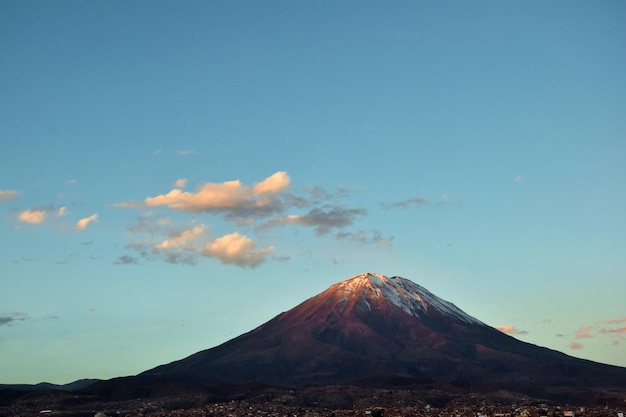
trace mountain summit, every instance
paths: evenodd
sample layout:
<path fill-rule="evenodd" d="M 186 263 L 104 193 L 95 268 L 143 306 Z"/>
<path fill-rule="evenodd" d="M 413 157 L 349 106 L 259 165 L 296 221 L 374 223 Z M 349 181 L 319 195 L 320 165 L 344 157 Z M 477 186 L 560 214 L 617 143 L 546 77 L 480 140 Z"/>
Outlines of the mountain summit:
<path fill-rule="evenodd" d="M 559 352 L 520 341 L 489 326 L 410 280 L 371 273 L 364 273 L 338 283 L 251 331 L 216 347 L 196 353 L 184 359 L 146 371 L 142 375 L 162 375 L 207 383 L 256 383 L 285 386 L 323 385 L 369 381 L 411 380 L 470 386 L 486 385 L 535 394 L 547 388 L 570 387 L 626 387 L 626 369 L 574 358 Z"/>

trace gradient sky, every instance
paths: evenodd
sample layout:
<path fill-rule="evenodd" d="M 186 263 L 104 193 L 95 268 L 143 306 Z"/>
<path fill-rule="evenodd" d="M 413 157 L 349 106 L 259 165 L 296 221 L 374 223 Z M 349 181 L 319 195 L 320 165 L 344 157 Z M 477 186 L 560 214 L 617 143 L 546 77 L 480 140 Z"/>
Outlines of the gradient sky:
<path fill-rule="evenodd" d="M 411 279 L 475 317 L 522 340 L 597 361 L 626 367 L 626 1 L 550 1 L 401 1 L 390 2 L 344 1 L 4 1 L 0 10 L 0 383 L 70 382 L 80 378 L 107 378 L 134 374 L 214 346 L 250 330 L 339 281 L 367 271 Z"/>

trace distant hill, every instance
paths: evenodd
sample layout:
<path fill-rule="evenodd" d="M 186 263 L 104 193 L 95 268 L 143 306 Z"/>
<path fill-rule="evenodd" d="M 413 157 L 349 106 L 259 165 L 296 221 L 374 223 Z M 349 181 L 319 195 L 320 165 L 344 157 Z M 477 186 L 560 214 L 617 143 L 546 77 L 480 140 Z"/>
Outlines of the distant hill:
<path fill-rule="evenodd" d="M 70 392 L 80 390 L 85 388 L 96 382 L 101 381 L 98 379 L 81 379 L 79 380 L 65 384 L 54 384 L 46 382 L 35 384 L 0 384 L 0 390 L 11 389 L 9 390 L 30 391 L 38 391 L 51 390 L 68 391 Z"/>

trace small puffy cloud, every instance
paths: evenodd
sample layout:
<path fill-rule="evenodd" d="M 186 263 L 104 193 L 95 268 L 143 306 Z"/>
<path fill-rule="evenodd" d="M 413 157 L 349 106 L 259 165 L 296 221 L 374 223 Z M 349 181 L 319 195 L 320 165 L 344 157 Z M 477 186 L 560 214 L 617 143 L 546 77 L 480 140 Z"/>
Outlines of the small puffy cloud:
<path fill-rule="evenodd" d="M 183 188 L 185 187 L 187 183 L 187 179 L 183 178 L 179 179 L 175 182 L 175 187 L 178 188 Z"/>
<path fill-rule="evenodd" d="M 182 246 L 189 242 L 194 240 L 199 236 L 203 234 L 204 230 L 204 225 L 200 225 L 189 229 L 178 232 L 171 233 L 171 238 L 163 241 L 154 247 L 155 249 L 160 250 L 170 249 Z"/>
<path fill-rule="evenodd" d="M 570 342 L 569 347 L 571 348 L 569 349 L 576 350 L 583 349 L 584 346 L 582 344 L 575 342 Z"/>
<path fill-rule="evenodd" d="M 56 213 L 56 217 L 62 217 L 68 214 L 69 214 L 69 212 L 65 206 L 60 206 Z"/>
<path fill-rule="evenodd" d="M 295 225 L 313 227 L 317 235 L 325 235 L 333 229 L 337 229 L 349 226 L 353 223 L 358 216 L 366 214 L 368 210 L 356 208 L 348 208 L 337 206 L 332 207 L 318 208 L 318 207 L 311 209 L 307 214 L 301 215 L 290 215 L 285 217 L 272 219 L 259 227 L 262 229 L 291 224 Z"/>
<path fill-rule="evenodd" d="M 591 333 L 593 329 L 592 325 L 579 328 L 575 333 L 575 336 L 573 336 L 577 339 L 586 338 L 591 338 L 593 337 Z"/>
<path fill-rule="evenodd" d="M 29 320 L 30 318 L 27 314 L 18 312 L 15 312 L 10 314 L 4 315 L 0 315 L 0 326 L 6 325 L 10 325 L 16 322 Z"/>
<path fill-rule="evenodd" d="M 119 257 L 118 257 L 114 264 L 119 265 L 139 264 L 139 260 L 137 257 L 133 257 L 128 255 L 123 255 Z"/>
<path fill-rule="evenodd" d="M 276 173 L 267 178 L 260 182 L 254 185 L 253 189 L 254 195 L 273 194 L 278 193 L 286 189 L 290 184 L 290 179 L 286 172 L 276 172 Z"/>
<path fill-rule="evenodd" d="M 275 248 L 271 246 L 260 250 L 256 250 L 256 243 L 247 237 L 236 232 L 218 238 L 207 244 L 203 252 L 203 256 L 218 258 L 223 264 L 233 264 L 239 266 L 253 268 L 264 262 L 266 258 Z"/>
<path fill-rule="evenodd" d="M 83 230 L 87 227 L 89 223 L 94 222 L 98 220 L 98 217 L 97 212 L 96 214 L 92 214 L 92 215 L 85 218 L 83 218 L 78 221 L 77 222 L 75 226 L 77 230 Z"/>
<path fill-rule="evenodd" d="M 495 326 L 497 330 L 498 330 L 506 334 L 518 334 L 519 332 L 517 328 L 515 326 L 511 325 L 502 325 L 498 326 Z"/>
<path fill-rule="evenodd" d="M 37 224 L 41 223 L 45 220 L 47 215 L 45 211 L 32 209 L 27 209 L 18 214 L 18 218 L 20 221 L 29 223 L 33 224 Z"/>
<path fill-rule="evenodd" d="M 0 190 L 0 201 L 4 200 L 8 200 L 16 198 L 18 195 L 17 191 L 11 190 Z"/>

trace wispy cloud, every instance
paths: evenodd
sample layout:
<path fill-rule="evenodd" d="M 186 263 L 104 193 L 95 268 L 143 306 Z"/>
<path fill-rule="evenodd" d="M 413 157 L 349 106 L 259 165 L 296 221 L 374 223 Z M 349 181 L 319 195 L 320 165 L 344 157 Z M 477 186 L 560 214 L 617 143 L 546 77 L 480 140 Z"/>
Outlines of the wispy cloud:
<path fill-rule="evenodd" d="M 121 265 L 125 265 L 138 264 L 139 262 L 139 258 L 130 256 L 128 255 L 123 255 L 118 257 L 114 264 Z"/>
<path fill-rule="evenodd" d="M 272 219 L 259 226 L 263 229 L 291 224 L 293 225 L 313 227 L 317 235 L 323 235 L 328 233 L 333 229 L 342 228 L 352 225 L 356 218 L 367 213 L 367 210 L 358 208 L 347 208 L 339 206 L 326 206 L 328 207 L 314 208 L 304 215 L 293 215 Z"/>
<path fill-rule="evenodd" d="M 620 318 L 603 321 L 604 324 L 610 324 L 608 325 L 615 324 L 626 323 L 626 317 L 622 317 Z"/>
<path fill-rule="evenodd" d="M 8 325 L 12 325 L 13 323 L 30 320 L 30 318 L 28 314 L 17 312 L 12 313 L 3 315 L 0 315 L 0 326 Z"/>
<path fill-rule="evenodd" d="M 90 223 L 95 222 L 98 220 L 98 214 L 96 213 L 86 217 L 79 220 L 78 220 L 75 226 L 77 230 L 84 230 Z"/>
<path fill-rule="evenodd" d="M 591 331 L 593 330 L 593 326 L 587 326 L 579 328 L 575 333 L 575 336 L 573 336 L 577 339 L 586 338 L 592 338 Z"/>
<path fill-rule="evenodd" d="M 414 208 L 418 208 L 429 204 L 427 200 L 423 198 L 419 197 L 417 198 L 412 198 L 405 200 L 396 202 L 389 204 L 384 204 L 384 207 L 389 208 L 400 208 L 405 209 Z"/>
<path fill-rule="evenodd" d="M 590 325 L 581 327 L 576 330 L 574 334 L 575 339 L 591 338 L 610 337 L 613 341 L 613 345 L 617 346 L 620 340 L 626 339 L 626 325 L 621 325 L 626 323 L 626 317 L 620 317 L 615 319 L 610 319 Z"/>
<path fill-rule="evenodd" d="M 614 328 L 603 328 L 599 330 L 600 333 L 605 334 L 612 334 L 610 333 L 617 334 L 621 334 L 626 335 L 626 326 L 620 326 L 622 327 Z"/>
<path fill-rule="evenodd" d="M 176 150 L 175 152 L 180 155 L 192 155 L 196 153 L 196 151 L 194 150 Z"/>
<path fill-rule="evenodd" d="M 47 215 L 46 211 L 33 209 L 28 209 L 19 213 L 17 217 L 20 221 L 33 224 L 37 224 L 41 223 L 46 220 Z"/>
<path fill-rule="evenodd" d="M 0 190 L 0 201 L 4 200 L 8 200 L 16 198 L 18 196 L 18 192 L 13 190 Z"/>
<path fill-rule="evenodd" d="M 170 233 L 170 239 L 166 239 L 155 246 L 155 249 L 160 250 L 170 249 L 179 247 L 184 245 L 194 240 L 204 233 L 204 225 L 200 225 L 190 229 L 179 231 L 174 231 Z"/>
<path fill-rule="evenodd" d="M 581 343 L 575 342 L 570 342 L 569 347 L 570 349 L 575 350 L 583 349 L 584 347 Z"/>
<path fill-rule="evenodd" d="M 416 209 L 427 206 L 432 206 L 438 208 L 443 208 L 449 206 L 460 208 L 463 208 L 463 202 L 451 200 L 447 194 L 443 194 L 439 200 L 431 201 L 422 197 L 416 197 L 390 203 L 381 203 L 382 207 L 387 210 L 400 208 L 405 210 Z"/>

